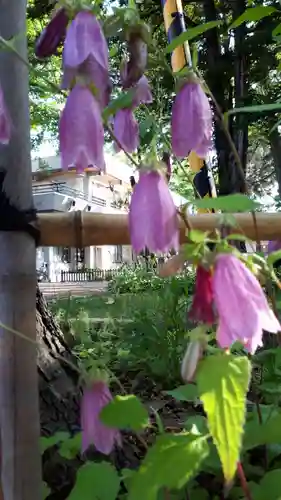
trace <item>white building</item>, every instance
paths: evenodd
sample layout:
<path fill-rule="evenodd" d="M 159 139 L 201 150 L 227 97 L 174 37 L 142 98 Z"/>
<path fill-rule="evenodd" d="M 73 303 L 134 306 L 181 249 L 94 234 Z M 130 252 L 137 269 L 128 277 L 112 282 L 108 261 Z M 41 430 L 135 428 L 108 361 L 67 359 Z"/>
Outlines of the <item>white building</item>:
<path fill-rule="evenodd" d="M 78 174 L 74 168 L 64 172 L 61 168 L 59 156 L 54 156 L 33 160 L 32 164 L 33 190 L 35 207 L 38 212 L 66 212 L 76 210 L 104 213 L 114 213 L 127 210 L 120 207 L 120 201 L 127 198 L 131 188 L 130 183 L 130 176 L 134 175 L 133 169 L 128 166 L 120 154 L 116 155 L 105 154 L 106 164 L 106 173 L 98 174 L 93 168 Z M 134 258 L 131 246 L 112 246 L 88 247 L 83 250 L 77 249 L 48 247 L 38 248 L 37 261 L 37 269 L 46 262 L 50 281 L 61 281 L 61 271 L 73 271 L 80 268 L 109 270 L 119 267 L 124 263 L 131 263 Z M 174 194 L 176 204 L 179 205 L 185 201 Z"/>

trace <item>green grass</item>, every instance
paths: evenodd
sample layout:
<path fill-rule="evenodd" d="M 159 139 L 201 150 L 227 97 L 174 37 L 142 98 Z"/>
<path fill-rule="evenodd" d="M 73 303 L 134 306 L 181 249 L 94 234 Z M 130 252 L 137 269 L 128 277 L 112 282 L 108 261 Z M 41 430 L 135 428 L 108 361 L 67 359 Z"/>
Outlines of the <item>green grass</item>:
<path fill-rule="evenodd" d="M 150 293 L 136 294 L 125 294 L 114 296 L 110 294 L 87 296 L 80 297 L 60 298 L 50 300 L 49 305 L 53 313 L 57 315 L 62 311 L 67 312 L 68 318 L 76 318 L 82 311 L 88 314 L 90 318 L 105 318 L 109 317 L 113 318 L 130 317 L 130 312 L 151 305 L 152 299 L 157 301 L 157 292 L 148 292 Z"/>

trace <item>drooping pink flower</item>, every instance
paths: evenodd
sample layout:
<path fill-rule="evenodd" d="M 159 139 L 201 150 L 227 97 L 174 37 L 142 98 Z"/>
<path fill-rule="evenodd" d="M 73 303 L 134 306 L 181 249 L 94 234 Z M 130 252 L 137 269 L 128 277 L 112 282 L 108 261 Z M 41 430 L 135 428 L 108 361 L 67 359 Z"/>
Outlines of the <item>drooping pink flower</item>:
<path fill-rule="evenodd" d="M 139 146 L 139 127 L 138 123 L 135 118 L 133 111 L 129 108 L 125 108 L 123 109 L 119 109 L 115 115 L 113 123 L 113 128 L 114 134 L 116 138 L 120 143 L 122 147 L 127 153 L 131 153 L 135 151 Z M 116 141 L 114 145 L 116 152 L 119 152 L 121 148 Z"/>
<path fill-rule="evenodd" d="M 228 348 L 236 341 L 240 341 L 250 353 L 254 354 L 258 346 L 262 346 L 262 340 L 263 330 L 275 333 L 281 331 L 281 327 L 279 322 L 270 308 L 263 291 L 257 279 L 251 272 L 238 258 L 231 254 L 219 254 L 216 259 L 213 280 L 213 286 L 215 303 L 219 318 L 219 323 L 217 333 L 217 342 L 223 348 Z"/>
<path fill-rule="evenodd" d="M 63 90 L 71 89 L 79 76 L 79 81 L 83 81 L 83 84 L 91 87 L 94 83 L 95 91 L 95 96 L 103 109 L 109 104 L 112 87 L 108 72 L 103 68 L 92 58 L 89 58 L 79 66 L 79 69 L 63 65 L 63 73 L 61 87 Z"/>
<path fill-rule="evenodd" d="M 138 183 L 135 186 L 132 194 L 129 213 L 129 227 L 132 247 L 137 254 L 146 248 L 152 253 L 165 253 L 172 249 L 178 250 L 179 244 L 179 233 L 176 208 L 164 176 L 158 171 L 149 171 L 141 170 Z"/>
<path fill-rule="evenodd" d="M 53 17 L 46 27 L 43 30 L 37 40 L 35 46 L 35 54 L 38 58 L 43 59 L 51 56 L 55 54 L 59 46 L 63 41 L 65 37 L 66 33 L 67 25 L 69 20 L 65 9 L 62 7 L 56 11 Z"/>
<path fill-rule="evenodd" d="M 60 149 L 63 169 L 67 169 L 71 166 L 75 166 L 77 170 L 82 171 L 86 168 L 91 167 L 95 167 L 99 170 L 103 170 L 105 166 L 103 151 L 104 139 L 104 132 L 100 108 L 98 102 L 87 87 L 80 85 L 76 85 L 70 93 L 60 118 L 59 131 Z"/>
<path fill-rule="evenodd" d="M 108 46 L 100 24 L 94 15 L 88 11 L 81 11 L 76 16 L 69 26 L 67 32 L 64 47 L 64 65 L 77 68 L 85 62 L 88 58 L 92 58 L 104 69 L 108 71 Z"/>
<path fill-rule="evenodd" d="M 144 75 L 135 86 L 131 87 L 132 97 L 132 105 L 128 108 L 119 109 L 114 116 L 113 125 L 114 134 L 122 146 L 123 149 L 128 153 L 134 152 L 139 146 L 139 126 L 134 116 L 133 110 L 141 104 L 149 104 L 153 100 L 150 87 L 147 79 Z M 124 78 L 126 73 L 126 65 L 121 71 L 121 82 Z M 120 152 L 120 147 L 116 142 L 114 146 L 116 152 Z"/>
<path fill-rule="evenodd" d="M 212 114 L 209 101 L 199 82 L 186 82 L 181 88 L 177 94 L 173 105 L 172 112 L 171 130 L 172 140 L 172 150 L 176 157 L 181 158 L 187 157 L 192 150 L 200 157 L 204 158 L 212 147 Z"/>
<path fill-rule="evenodd" d="M 98 451 L 106 455 L 110 454 L 116 444 L 121 444 L 121 438 L 118 430 L 105 426 L 100 420 L 99 416 L 101 411 L 112 399 L 111 393 L 105 382 L 101 381 L 96 381 L 90 386 L 85 388 L 82 399 L 81 406 L 82 447 L 82 452 L 85 452 L 92 443 Z"/>
<path fill-rule="evenodd" d="M 4 101 L 4 95 L 1 86 L 0 87 L 0 143 L 4 145 L 5 145 L 9 144 L 11 136 L 12 124 L 10 116 L 8 110 Z"/>
<path fill-rule="evenodd" d="M 215 320 L 214 309 L 214 296 L 212 282 L 212 276 L 210 270 L 204 268 L 203 266 L 199 265 L 197 268 L 196 275 L 195 292 L 193 297 L 193 301 L 189 313 L 189 317 L 193 320 L 197 322 L 201 322 L 209 324 L 213 324 Z"/>
<path fill-rule="evenodd" d="M 142 76 L 142 77 L 132 89 L 134 94 L 133 99 L 132 107 L 135 108 L 139 106 L 141 104 L 149 104 L 153 102 L 153 99 L 150 85 L 145 75 Z"/>

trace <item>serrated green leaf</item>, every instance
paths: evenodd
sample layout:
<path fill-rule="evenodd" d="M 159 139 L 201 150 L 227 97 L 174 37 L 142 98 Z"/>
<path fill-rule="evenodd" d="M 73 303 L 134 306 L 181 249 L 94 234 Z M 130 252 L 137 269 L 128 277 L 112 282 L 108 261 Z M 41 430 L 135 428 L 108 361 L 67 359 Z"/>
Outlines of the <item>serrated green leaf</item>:
<path fill-rule="evenodd" d="M 69 439 L 70 435 L 68 432 L 58 432 L 53 435 L 54 436 L 48 437 L 41 437 L 40 439 L 40 443 L 41 453 L 44 453 L 45 450 L 53 446 Z"/>
<path fill-rule="evenodd" d="M 232 194 L 234 195 L 222 196 L 215 198 L 210 198 L 194 200 L 193 204 L 198 208 L 220 210 L 228 212 L 246 212 L 253 211 L 260 207 L 260 204 L 250 199 L 246 196 L 242 194 Z"/>
<path fill-rule="evenodd" d="M 196 385 L 192 384 L 185 384 L 187 385 L 182 385 L 177 388 L 173 390 L 167 391 L 164 393 L 171 396 L 178 401 L 193 401 L 197 399 L 198 397 L 198 389 Z"/>
<path fill-rule="evenodd" d="M 81 442 L 82 438 L 81 433 L 77 433 L 76 435 L 71 438 L 68 439 L 63 442 L 62 443 L 59 449 L 59 454 L 63 457 L 70 460 L 74 458 L 78 455 L 80 454 L 81 446 Z"/>
<path fill-rule="evenodd" d="M 175 434 L 177 435 L 166 434 L 158 437 L 155 443 L 148 451 L 138 471 L 133 478 L 129 492 L 128 500 L 156 500 L 159 490 L 164 487 L 171 489 L 181 489 L 197 472 L 201 464 L 208 454 L 208 444 L 206 438 L 201 436 L 195 436 L 189 433 Z"/>
<path fill-rule="evenodd" d="M 119 396 L 119 395 L 114 397 L 112 401 L 103 408 L 100 414 L 100 417 L 103 423 L 108 426 L 120 429 L 130 429 L 134 431 L 139 431 L 145 428 L 149 425 L 149 418 L 147 410 L 138 398 L 134 395 Z"/>
<path fill-rule="evenodd" d="M 246 9 L 241 16 L 239 16 L 236 20 L 232 22 L 228 29 L 233 29 L 239 27 L 241 24 L 249 22 L 255 22 L 259 21 L 265 17 L 269 16 L 275 12 L 277 12 L 277 9 L 273 7 L 269 6 L 264 6 L 259 6 Z"/>
<path fill-rule="evenodd" d="M 89 462 L 78 469 L 75 485 L 68 498 L 68 500 L 115 500 L 118 494 L 120 485 L 120 479 L 115 469 L 111 464 L 105 462 L 97 463 Z"/>
<path fill-rule="evenodd" d="M 205 23 L 190 29 L 182 33 L 178 36 L 166 47 L 165 52 L 166 53 L 168 54 L 173 52 L 178 46 L 182 45 L 187 41 L 191 40 L 211 29 L 215 28 L 222 24 L 222 22 L 220 21 L 211 21 L 206 23 Z"/>
<path fill-rule="evenodd" d="M 251 367 L 249 360 L 245 357 L 223 354 L 208 357 L 204 359 L 199 366 L 197 377 L 197 381 L 200 400 L 203 402 L 204 409 L 208 418 L 208 425 L 215 445 L 218 451 L 222 465 L 225 479 L 227 483 L 231 482 L 236 472 L 236 465 L 239 458 L 246 408 L 246 396 L 250 379 Z"/>

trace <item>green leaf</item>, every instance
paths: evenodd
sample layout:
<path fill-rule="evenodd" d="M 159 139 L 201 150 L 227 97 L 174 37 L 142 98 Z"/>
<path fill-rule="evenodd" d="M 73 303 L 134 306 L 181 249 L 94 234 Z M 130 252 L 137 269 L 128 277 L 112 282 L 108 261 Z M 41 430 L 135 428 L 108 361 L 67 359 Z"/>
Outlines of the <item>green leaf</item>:
<path fill-rule="evenodd" d="M 158 437 L 155 443 L 148 451 L 138 471 L 133 478 L 128 498 L 130 500 L 156 500 L 158 492 L 161 488 L 165 487 L 169 489 L 181 489 L 197 472 L 201 464 L 208 454 L 208 446 L 206 438 L 201 436 L 195 436 L 187 432 L 179 434 L 166 434 Z"/>
<path fill-rule="evenodd" d="M 114 467 L 110 464 L 105 462 L 97 463 L 89 462 L 78 469 L 75 485 L 68 498 L 68 500 L 115 500 L 118 494 L 120 485 L 120 479 Z"/>
<path fill-rule="evenodd" d="M 203 232 L 199 230 L 194 230 L 194 229 L 188 232 L 188 236 L 189 240 L 195 243 L 200 243 L 204 242 L 208 233 L 207 232 Z"/>
<path fill-rule="evenodd" d="M 279 24 L 278 24 L 272 32 L 272 36 L 276 36 L 280 34 L 281 34 L 281 23 Z"/>
<path fill-rule="evenodd" d="M 242 15 L 237 18 L 229 27 L 228 30 L 233 29 L 239 27 L 241 24 L 249 22 L 255 22 L 259 21 L 265 17 L 269 16 L 275 12 L 277 12 L 277 9 L 273 7 L 269 6 L 259 6 L 251 8 L 245 10 Z"/>
<path fill-rule="evenodd" d="M 245 113 L 259 113 L 279 111 L 281 108 L 281 103 L 276 102 L 276 103 L 260 105 L 246 106 L 244 107 L 234 108 L 230 110 L 225 113 L 225 116 L 236 115 L 234 114 Z"/>
<path fill-rule="evenodd" d="M 204 359 L 199 366 L 197 380 L 200 400 L 202 400 L 208 419 L 209 428 L 220 457 L 226 482 L 230 483 L 234 476 L 236 471 L 236 465 L 239 458 L 246 407 L 246 396 L 250 379 L 251 367 L 250 363 L 246 357 L 240 357 L 223 353 L 218 355 L 208 357 Z"/>
<path fill-rule="evenodd" d="M 120 395 L 114 397 L 112 401 L 101 410 L 100 417 L 104 424 L 110 427 L 125 429 L 130 429 L 134 431 L 139 431 L 145 428 L 149 425 L 149 418 L 147 410 L 137 397 L 134 395 L 118 396 Z"/>
<path fill-rule="evenodd" d="M 281 469 L 277 469 L 269 471 L 265 474 L 261 481 L 259 485 L 259 489 L 257 491 L 255 495 L 255 500 L 264 500 L 268 498 L 271 500 L 281 500 L 281 483 L 280 479 L 281 475 Z"/>
<path fill-rule="evenodd" d="M 205 23 L 195 27 L 189 29 L 178 36 L 166 47 L 165 52 L 167 54 L 171 53 L 175 50 L 174 49 L 181 45 L 183 45 L 185 42 L 193 39 L 209 30 L 219 26 L 223 22 L 219 21 L 212 21 Z"/>
<path fill-rule="evenodd" d="M 267 264 L 270 266 L 274 266 L 272 265 L 277 261 L 281 259 L 281 250 L 277 250 L 279 251 L 272 252 L 269 256 L 268 254 L 267 260 Z"/>
<path fill-rule="evenodd" d="M 42 482 L 42 487 L 41 485 L 42 491 L 42 497 L 41 495 L 42 500 L 44 500 L 48 497 L 51 492 L 51 490 L 47 484 L 46 482 Z"/>
<path fill-rule="evenodd" d="M 197 399 L 198 397 L 198 390 L 196 385 L 192 384 L 185 384 L 187 385 L 182 385 L 177 388 L 173 390 L 167 391 L 164 393 L 171 396 L 178 401 L 193 401 Z"/>
<path fill-rule="evenodd" d="M 40 439 L 40 443 L 41 453 L 44 453 L 45 450 L 68 439 L 69 439 L 70 435 L 68 432 L 57 432 L 53 436 L 46 438 L 48 437 L 41 437 Z"/>
<path fill-rule="evenodd" d="M 205 417 L 201 415 L 193 415 L 187 419 L 184 425 L 184 428 L 189 431 L 193 434 L 199 434 L 204 435 L 208 434 L 208 428 L 207 421 L 206 417 Z"/>
<path fill-rule="evenodd" d="M 113 115 L 119 110 L 124 108 L 128 108 L 132 105 L 133 99 L 133 93 L 130 89 L 129 91 L 123 93 L 115 99 L 111 101 L 109 105 L 104 109 L 103 114 L 103 118 L 106 122 L 107 121 L 109 117 Z"/>
<path fill-rule="evenodd" d="M 242 194 L 232 194 L 234 195 L 222 196 L 215 198 L 210 198 L 194 200 L 193 203 L 197 208 L 202 208 L 218 210 L 222 210 L 228 212 L 244 212 L 253 211 L 257 209 L 260 205 L 256 202 L 253 201 L 246 196 Z"/>
<path fill-rule="evenodd" d="M 274 416 L 264 423 L 260 424 L 257 422 L 251 422 L 247 424 L 245 429 L 244 444 L 243 449 L 248 450 L 258 446 L 280 443 L 281 441 L 281 414 Z"/>
<path fill-rule="evenodd" d="M 246 236 L 242 234 L 232 233 L 234 234 L 228 234 L 230 235 L 226 236 L 226 240 L 230 240 L 241 241 L 249 242 L 253 241 L 251 240 Z"/>
<path fill-rule="evenodd" d="M 76 457 L 80 454 L 81 446 L 81 442 L 82 436 L 81 438 L 81 433 L 77 433 L 76 435 L 71 438 L 64 441 L 61 445 L 59 449 L 59 454 L 63 457 L 70 460 Z"/>

